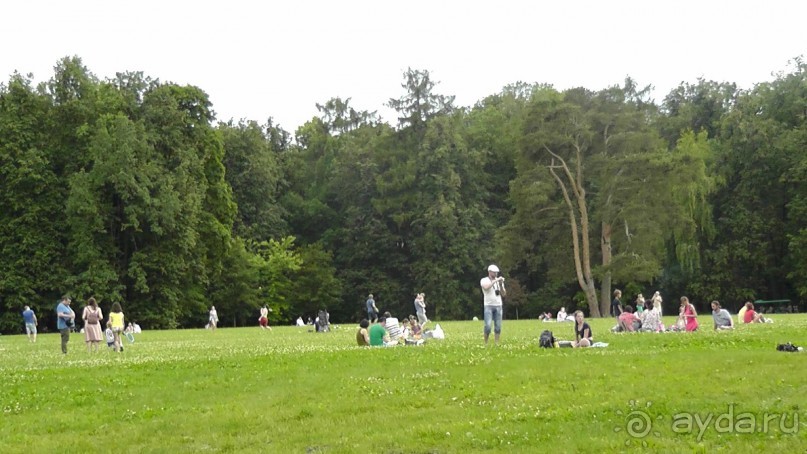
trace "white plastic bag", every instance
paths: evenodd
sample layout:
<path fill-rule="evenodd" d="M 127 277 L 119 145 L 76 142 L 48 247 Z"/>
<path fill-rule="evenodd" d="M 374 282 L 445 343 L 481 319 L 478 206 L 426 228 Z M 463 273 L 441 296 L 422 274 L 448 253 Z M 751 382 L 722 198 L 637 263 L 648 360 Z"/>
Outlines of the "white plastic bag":
<path fill-rule="evenodd" d="M 432 338 L 437 339 L 445 339 L 445 335 L 443 330 L 442 329 L 439 324 L 436 324 L 433 330 L 432 331 Z"/>

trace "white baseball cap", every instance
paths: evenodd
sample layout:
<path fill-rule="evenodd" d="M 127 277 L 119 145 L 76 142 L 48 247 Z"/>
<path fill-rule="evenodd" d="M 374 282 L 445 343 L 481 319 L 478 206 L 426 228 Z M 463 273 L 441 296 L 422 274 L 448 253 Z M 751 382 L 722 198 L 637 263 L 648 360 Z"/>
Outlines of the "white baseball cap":
<path fill-rule="evenodd" d="M 498 267 L 496 265 L 492 264 L 490 266 L 489 264 L 488 271 L 491 272 L 498 272 L 500 271 Z"/>

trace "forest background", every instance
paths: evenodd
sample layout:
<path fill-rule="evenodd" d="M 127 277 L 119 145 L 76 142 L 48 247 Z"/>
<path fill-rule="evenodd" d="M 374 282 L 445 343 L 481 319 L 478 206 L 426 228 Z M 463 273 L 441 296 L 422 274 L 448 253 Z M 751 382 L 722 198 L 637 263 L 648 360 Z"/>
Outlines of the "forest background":
<path fill-rule="evenodd" d="M 606 314 L 613 288 L 623 289 L 625 303 L 659 289 L 664 296 L 665 314 L 676 310 L 678 296 L 687 295 L 702 312 L 715 298 L 731 309 L 756 298 L 803 301 L 807 292 L 807 64 L 798 57 L 772 80 L 743 91 L 733 83 L 704 80 L 683 83 L 657 102 L 633 79 L 597 92 L 582 87 L 560 91 L 547 84 L 514 83 L 468 107 L 457 106 L 425 69 L 404 72 L 401 92 L 387 104 L 400 115 L 392 125 L 372 111 L 357 110 L 348 99 L 332 98 L 317 106 L 319 114 L 291 133 L 270 120 L 218 121 L 207 94 L 200 87 L 180 86 L 131 71 L 100 81 L 76 56 L 60 59 L 50 80 L 35 85 L 31 75 L 13 74 L 0 88 L 0 333 L 20 333 L 23 304 L 36 310 L 43 326 L 53 328 L 56 299 L 69 293 L 78 309 L 93 295 L 105 310 L 120 301 L 128 318 L 147 328 L 201 327 L 215 304 L 225 327 L 256 324 L 260 305 L 270 306 L 272 323 L 283 324 L 326 307 L 334 323 L 353 323 L 363 317 L 366 294 L 373 293 L 380 308 L 401 316 L 412 313 L 415 293 L 426 292 L 430 319 L 469 319 L 482 314 L 479 281 L 489 263 L 497 263 L 507 279 L 506 318 L 536 317 L 544 311 L 583 309 L 589 317 Z"/>

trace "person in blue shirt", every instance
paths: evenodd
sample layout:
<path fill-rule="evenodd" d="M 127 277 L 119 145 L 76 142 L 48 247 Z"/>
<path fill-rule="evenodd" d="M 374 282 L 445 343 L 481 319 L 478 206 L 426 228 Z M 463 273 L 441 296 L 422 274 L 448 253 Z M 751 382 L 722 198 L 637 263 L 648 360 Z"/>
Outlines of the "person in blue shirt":
<path fill-rule="evenodd" d="M 67 342 L 68 344 L 71 329 L 74 325 L 75 315 L 74 311 L 70 308 L 71 298 L 65 295 L 60 301 L 56 309 L 57 319 L 57 328 L 61 335 L 61 349 L 63 354 L 67 355 Z"/>
<path fill-rule="evenodd" d="M 37 335 L 37 320 L 36 316 L 34 312 L 30 307 L 26 305 L 22 314 L 24 320 L 26 332 L 28 337 L 29 341 L 35 343 Z"/>

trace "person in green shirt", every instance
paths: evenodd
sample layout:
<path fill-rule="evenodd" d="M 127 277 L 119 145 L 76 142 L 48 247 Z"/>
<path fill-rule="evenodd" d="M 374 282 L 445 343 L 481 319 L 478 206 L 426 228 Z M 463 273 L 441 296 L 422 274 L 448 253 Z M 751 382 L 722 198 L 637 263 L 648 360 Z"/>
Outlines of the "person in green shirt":
<path fill-rule="evenodd" d="M 384 326 L 385 321 L 385 317 L 381 316 L 376 323 L 371 326 L 369 330 L 369 342 L 370 346 L 385 346 L 389 341 L 389 336 Z"/>

